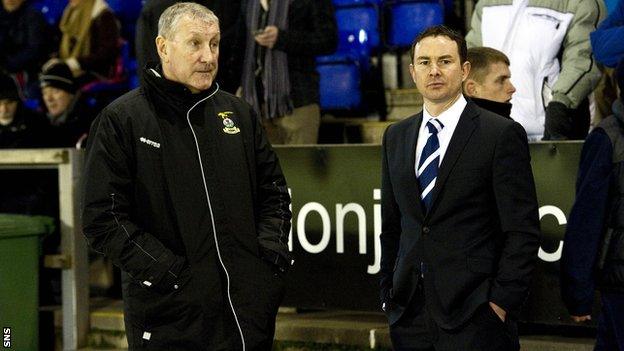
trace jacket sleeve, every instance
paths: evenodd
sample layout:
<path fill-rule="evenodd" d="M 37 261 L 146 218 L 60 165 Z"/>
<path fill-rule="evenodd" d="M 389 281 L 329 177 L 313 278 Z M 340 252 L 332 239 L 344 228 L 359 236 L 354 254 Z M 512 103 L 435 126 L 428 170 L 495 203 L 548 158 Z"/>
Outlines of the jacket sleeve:
<path fill-rule="evenodd" d="M 112 262 L 143 286 L 161 292 L 172 291 L 185 283 L 185 276 L 180 274 L 186 263 L 185 259 L 174 254 L 152 235 L 143 230 L 132 221 L 131 212 L 138 204 L 133 203 L 134 179 L 133 173 L 134 163 L 129 141 L 127 139 L 128 131 L 119 123 L 115 121 L 116 115 L 106 108 L 92 125 L 88 143 L 85 162 L 82 217 L 84 234 L 90 247 L 112 260 Z"/>
<path fill-rule="evenodd" d="M 579 316 L 591 314 L 594 300 L 594 274 L 595 264 L 607 216 L 607 207 L 612 168 L 612 156 L 613 150 L 609 139 L 602 129 L 597 128 L 591 133 L 583 146 L 576 186 L 576 198 L 570 214 L 564 239 L 561 262 L 561 291 L 563 300 L 571 315 Z"/>
<path fill-rule="evenodd" d="M 536 264 L 540 233 L 537 201 L 535 187 L 530 161 L 530 157 L 526 133 L 521 125 L 515 122 L 504 129 L 498 139 L 493 159 L 492 184 L 501 227 L 504 237 L 503 245 L 496 275 L 491 289 L 490 300 L 512 314 L 518 313 L 528 294 L 531 276 Z"/>
<path fill-rule="evenodd" d="M 389 298 L 390 290 L 393 286 L 393 271 L 398 252 L 401 232 L 401 216 L 399 208 L 395 200 L 394 192 L 392 186 L 389 173 L 387 149 L 387 143 L 388 133 L 392 126 L 390 126 L 386 131 L 383 138 L 382 150 L 381 197 L 382 231 L 380 235 L 381 249 L 380 278 L 380 297 L 382 303 L 387 302 Z"/>
<path fill-rule="evenodd" d="M 593 57 L 589 38 L 589 34 L 596 29 L 600 20 L 604 18 L 606 11 L 603 1 L 579 1 L 575 13 L 562 45 L 563 50 L 560 76 L 553 87 L 553 101 L 562 103 L 568 108 L 576 108 L 591 92 L 597 84 L 602 75 Z"/>
<path fill-rule="evenodd" d="M 251 113 L 255 121 L 254 136 L 257 189 L 256 211 L 257 215 L 256 226 L 261 253 L 264 259 L 278 266 L 282 271 L 292 264 L 291 258 L 288 247 L 288 238 L 290 230 L 292 214 L 290 208 L 291 201 L 285 178 L 283 174 L 277 157 L 265 135 L 259 119 L 253 111 Z"/>
<path fill-rule="evenodd" d="M 315 56 L 330 54 L 336 50 L 338 39 L 337 28 L 333 6 L 330 0 L 314 0 L 309 2 L 310 12 L 307 16 L 311 22 L 312 29 L 308 28 L 299 28 L 279 29 L 278 38 L 274 48 L 283 51 L 289 54 Z"/>
<path fill-rule="evenodd" d="M 471 22 L 471 28 L 466 36 L 466 41 L 467 47 L 477 47 L 482 46 L 482 42 L 481 25 L 482 19 L 483 1 L 479 1 L 476 5 L 472 15 Z"/>
<path fill-rule="evenodd" d="M 624 57 L 624 32 L 624 2 L 620 1 L 615 9 L 599 26 L 597 30 L 590 34 L 591 43 L 595 58 L 600 63 L 609 67 L 615 67 L 621 58 Z"/>

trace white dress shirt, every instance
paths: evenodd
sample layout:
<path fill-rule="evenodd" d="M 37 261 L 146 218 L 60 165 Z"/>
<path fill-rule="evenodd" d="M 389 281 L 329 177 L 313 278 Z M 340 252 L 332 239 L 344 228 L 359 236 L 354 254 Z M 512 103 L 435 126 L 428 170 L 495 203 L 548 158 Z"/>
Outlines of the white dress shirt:
<path fill-rule="evenodd" d="M 436 117 L 432 117 L 423 105 L 423 120 L 419 129 L 416 150 L 416 155 L 414 168 L 415 174 L 416 174 L 418 168 L 420 157 L 428 139 L 431 134 L 426 126 L 427 122 L 431 119 L 438 119 L 444 126 L 438 134 L 440 157 L 440 165 L 444 157 L 452 136 L 458 123 L 459 119 L 467 104 L 466 100 L 462 94 L 457 101 L 446 110 Z"/>

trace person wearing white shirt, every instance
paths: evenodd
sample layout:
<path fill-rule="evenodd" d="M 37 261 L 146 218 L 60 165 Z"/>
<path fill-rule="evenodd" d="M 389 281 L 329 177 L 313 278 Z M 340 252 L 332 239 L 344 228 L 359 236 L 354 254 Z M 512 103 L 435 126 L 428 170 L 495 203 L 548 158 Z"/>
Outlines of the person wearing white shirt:
<path fill-rule="evenodd" d="M 509 119 L 480 108 L 462 95 L 462 84 L 470 70 L 465 41 L 459 34 L 443 26 L 435 26 L 427 29 L 416 38 L 412 46 L 410 72 L 424 102 L 423 111 L 389 127 L 384 136 L 382 151 L 382 215 L 380 288 L 381 305 L 388 318 L 394 350 L 519 350 L 516 321 L 527 294 L 539 244 L 538 208 L 532 174 L 526 133 L 521 125 Z"/>

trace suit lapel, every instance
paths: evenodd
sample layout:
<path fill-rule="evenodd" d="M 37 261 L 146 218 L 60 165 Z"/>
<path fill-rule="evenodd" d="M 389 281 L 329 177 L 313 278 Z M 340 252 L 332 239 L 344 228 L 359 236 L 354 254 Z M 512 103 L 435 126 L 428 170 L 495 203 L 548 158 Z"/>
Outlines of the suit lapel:
<path fill-rule="evenodd" d="M 413 194 L 415 204 L 414 208 L 415 208 L 418 219 L 423 220 L 424 218 L 424 210 L 422 202 L 420 198 L 421 191 L 418 180 L 415 173 L 416 147 L 419 131 L 423 118 L 423 113 L 421 112 L 415 116 L 414 120 L 406 130 L 405 141 L 405 145 L 406 149 L 402 155 L 409 155 L 409 159 L 405 166 L 404 171 L 407 174 L 406 179 L 410 179 L 414 181 L 408 181 L 407 184 L 406 190 L 409 194 Z"/>
<path fill-rule="evenodd" d="M 474 131 L 476 125 L 473 120 L 479 113 L 477 107 L 471 102 L 469 101 L 461 115 L 458 123 L 450 141 L 448 148 L 440 166 L 435 186 L 433 190 L 432 207 L 427 216 L 435 210 L 438 197 L 449 175 L 452 170 Z"/>

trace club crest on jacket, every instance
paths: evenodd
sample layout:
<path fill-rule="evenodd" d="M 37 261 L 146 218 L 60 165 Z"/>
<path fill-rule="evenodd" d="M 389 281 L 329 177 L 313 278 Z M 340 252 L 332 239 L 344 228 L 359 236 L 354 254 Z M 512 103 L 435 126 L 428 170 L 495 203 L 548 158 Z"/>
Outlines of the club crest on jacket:
<path fill-rule="evenodd" d="M 234 121 L 229 117 L 234 114 L 233 113 L 232 111 L 224 111 L 218 113 L 218 118 L 219 116 L 222 120 L 224 125 L 223 131 L 227 134 L 236 134 L 240 132 L 240 128 L 236 127 Z"/>

